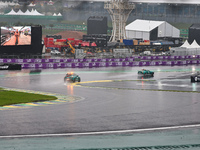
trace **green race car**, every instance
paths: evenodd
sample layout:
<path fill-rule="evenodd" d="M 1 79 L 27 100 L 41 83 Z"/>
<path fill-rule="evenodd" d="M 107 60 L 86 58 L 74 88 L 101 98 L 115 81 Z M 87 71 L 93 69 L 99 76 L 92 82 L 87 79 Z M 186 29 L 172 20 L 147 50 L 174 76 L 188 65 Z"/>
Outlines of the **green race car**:
<path fill-rule="evenodd" d="M 81 81 L 80 77 L 76 74 L 72 73 L 67 73 L 65 77 L 64 76 L 64 81 L 69 81 L 76 82 L 74 81 L 80 82 Z"/>
<path fill-rule="evenodd" d="M 143 69 L 140 71 L 138 71 L 138 74 L 143 75 L 147 75 L 154 76 L 154 72 L 149 70 Z"/>

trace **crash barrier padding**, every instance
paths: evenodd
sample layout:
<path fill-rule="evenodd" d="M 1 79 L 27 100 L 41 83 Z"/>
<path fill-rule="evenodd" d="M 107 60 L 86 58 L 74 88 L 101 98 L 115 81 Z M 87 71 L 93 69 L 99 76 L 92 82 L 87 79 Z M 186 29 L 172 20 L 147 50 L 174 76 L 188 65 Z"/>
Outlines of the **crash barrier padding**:
<path fill-rule="evenodd" d="M 144 66 L 178 66 L 185 65 L 200 64 L 200 60 L 188 60 L 184 61 L 160 61 L 142 62 L 94 62 L 88 63 L 90 62 L 80 63 L 52 63 L 30 64 L 22 64 L 22 68 L 24 69 L 33 68 L 40 68 L 44 69 L 49 68 L 83 68 L 87 67 L 91 68 L 96 67 L 114 67 L 121 66 L 125 67 Z"/>
<path fill-rule="evenodd" d="M 78 59 L 0 59 L 0 63 L 16 63 L 20 64 L 22 69 L 35 68 L 43 68 L 41 69 L 50 68 L 78 68 L 91 67 L 89 68 L 96 67 L 106 67 L 127 66 L 166 66 L 183 65 L 200 64 L 200 55 L 196 55 L 198 56 L 136 56 L 128 58 L 102 58 Z"/>
<path fill-rule="evenodd" d="M 118 62 L 133 61 L 138 60 L 142 61 L 145 60 L 149 61 L 158 60 L 169 60 L 167 61 L 174 60 L 180 60 L 195 59 L 199 59 L 200 57 L 200 55 L 196 55 L 198 56 L 135 56 L 128 58 L 99 58 L 81 59 L 0 59 L 0 63 L 69 63 L 86 62 Z"/>

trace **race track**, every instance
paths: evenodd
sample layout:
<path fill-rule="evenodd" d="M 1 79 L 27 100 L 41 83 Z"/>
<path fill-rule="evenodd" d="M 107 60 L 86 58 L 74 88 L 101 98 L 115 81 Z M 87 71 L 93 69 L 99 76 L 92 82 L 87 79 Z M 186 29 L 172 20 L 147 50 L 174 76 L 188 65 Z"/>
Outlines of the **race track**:
<path fill-rule="evenodd" d="M 154 77 L 145 78 L 137 75 L 137 71 L 143 69 L 139 67 L 93 68 L 75 69 L 51 69 L 41 70 L 3 71 L 0 72 L 0 87 L 10 88 L 14 90 L 21 90 L 29 92 L 41 92 L 45 94 L 59 95 L 61 97 L 58 101 L 37 103 L 0 107 L 0 136 L 28 135 L 51 134 L 87 133 L 90 132 L 102 132 L 102 133 L 127 130 L 133 131 L 137 129 L 141 129 L 140 131 L 153 128 L 169 128 L 194 125 L 199 126 L 200 122 L 200 83 L 190 83 L 190 75 L 200 70 L 198 66 L 167 66 L 163 67 L 149 67 L 145 68 L 156 72 Z M 81 77 L 81 82 L 73 84 L 69 82 L 65 83 L 63 79 L 66 73 L 72 71 L 76 73 Z"/>

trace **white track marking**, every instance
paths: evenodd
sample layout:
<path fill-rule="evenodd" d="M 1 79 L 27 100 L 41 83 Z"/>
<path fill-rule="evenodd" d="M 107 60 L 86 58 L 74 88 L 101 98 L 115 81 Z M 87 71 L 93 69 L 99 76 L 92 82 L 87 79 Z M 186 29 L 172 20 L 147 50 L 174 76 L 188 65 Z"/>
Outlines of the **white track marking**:
<path fill-rule="evenodd" d="M 130 133 L 143 132 L 152 131 L 156 131 L 169 130 L 176 129 L 191 128 L 195 128 L 200 127 L 200 124 L 195 124 L 197 125 L 192 125 L 178 126 L 166 127 L 152 128 L 140 129 L 126 130 L 110 131 L 94 132 L 77 133 L 71 133 L 55 134 L 42 134 L 26 135 L 16 135 L 4 136 L 0 136 L 0 139 L 5 138 L 24 138 L 41 137 L 53 137 L 70 136 L 76 136 L 93 135 L 98 135 L 113 134 L 117 134 Z"/>

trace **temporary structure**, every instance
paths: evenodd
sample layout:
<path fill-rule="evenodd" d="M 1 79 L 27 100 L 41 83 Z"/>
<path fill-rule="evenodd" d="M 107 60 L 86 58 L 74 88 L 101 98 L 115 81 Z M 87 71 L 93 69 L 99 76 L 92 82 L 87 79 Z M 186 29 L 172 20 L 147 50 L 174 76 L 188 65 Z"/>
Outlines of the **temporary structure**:
<path fill-rule="evenodd" d="M 15 12 L 13 9 L 8 13 L 4 15 L 22 15 L 35 16 L 43 16 L 45 15 L 40 13 L 36 10 L 32 9 L 31 11 L 27 10 L 26 12 L 22 12 L 20 9 L 18 12 Z"/>
<path fill-rule="evenodd" d="M 5 14 L 8 15 L 17 15 L 17 13 L 12 9 L 9 13 Z"/>
<path fill-rule="evenodd" d="M 192 54 L 196 55 L 200 55 L 200 47 L 198 43 L 196 41 L 195 39 L 191 45 L 192 50 Z"/>
<path fill-rule="evenodd" d="M 191 45 L 190 45 L 187 40 L 186 40 L 184 44 L 183 45 L 179 47 L 175 47 L 170 49 L 170 54 L 175 56 L 179 56 L 192 55 L 200 55 L 200 47 L 197 43 L 195 39 Z"/>
<path fill-rule="evenodd" d="M 136 20 L 126 26 L 125 31 L 126 29 L 126 35 L 128 39 L 135 39 L 152 40 L 156 40 L 160 37 L 167 37 L 178 38 L 180 35 L 180 30 L 174 27 L 170 24 L 164 21 L 160 21 L 144 20 L 136 19 Z"/>

